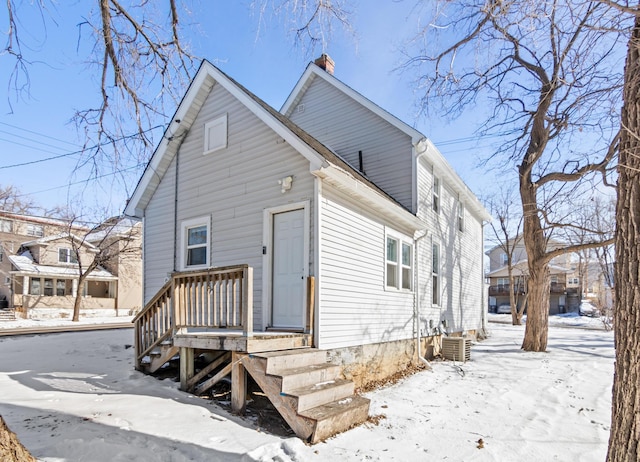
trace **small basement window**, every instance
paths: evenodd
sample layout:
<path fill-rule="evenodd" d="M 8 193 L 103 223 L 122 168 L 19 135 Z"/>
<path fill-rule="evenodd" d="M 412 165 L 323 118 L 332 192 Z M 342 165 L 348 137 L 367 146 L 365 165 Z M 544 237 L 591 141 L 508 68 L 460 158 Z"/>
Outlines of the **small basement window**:
<path fill-rule="evenodd" d="M 204 154 L 208 154 L 227 147 L 227 113 L 210 121 L 205 124 L 204 145 Z"/>

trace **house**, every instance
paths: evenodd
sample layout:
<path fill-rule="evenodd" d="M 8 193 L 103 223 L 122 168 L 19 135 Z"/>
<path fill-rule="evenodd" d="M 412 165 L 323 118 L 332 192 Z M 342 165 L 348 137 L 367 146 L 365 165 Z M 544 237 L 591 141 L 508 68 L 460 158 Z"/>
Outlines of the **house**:
<path fill-rule="evenodd" d="M 580 281 L 575 264 L 568 253 L 553 259 L 549 266 L 550 277 L 549 314 L 558 314 L 568 312 L 577 312 L 580 304 Z M 496 312 L 497 308 L 504 305 L 510 305 L 510 284 L 508 270 L 507 256 L 504 245 L 498 244 L 485 253 L 489 258 L 489 271 L 486 275 L 489 281 L 488 298 L 489 311 Z M 519 310 L 525 300 L 526 288 L 528 277 L 528 261 L 524 243 L 521 238 L 511 240 L 512 256 L 512 273 L 514 277 L 514 285 L 513 289 L 516 295 L 516 305 Z M 565 246 L 562 242 L 550 238 L 546 247 L 550 249 Z"/>
<path fill-rule="evenodd" d="M 0 295 L 8 307 L 25 317 L 50 317 L 69 316 L 77 293 L 80 289 L 83 293 L 81 308 L 96 313 L 117 314 L 118 309 L 139 310 L 142 298 L 141 289 L 140 237 L 138 231 L 137 256 L 125 255 L 115 250 L 105 261 L 106 265 L 98 267 L 88 275 L 82 287 L 79 287 L 79 277 L 78 260 L 86 265 L 98 255 L 102 255 L 109 242 L 84 227 L 72 225 L 63 220 L 0 212 L 0 271 L 3 283 L 0 287 Z M 126 278 L 118 277 L 124 272 Z"/>
<path fill-rule="evenodd" d="M 439 351 L 441 335 L 471 336 L 482 331 L 486 309 L 483 288 L 483 223 L 491 217 L 428 138 L 332 76 L 332 61 L 325 55 L 307 68 L 280 111 L 276 111 L 209 62 L 203 62 L 125 209 L 126 214 L 143 220 L 144 247 L 143 280 L 145 307 L 136 319 L 136 367 L 153 370 L 177 353 L 181 354 L 181 388 L 199 393 L 227 374 L 232 374 L 232 405 L 238 412 L 244 408 L 244 369 L 260 385 L 299 436 L 314 442 L 364 419 L 369 405 L 353 398 L 352 402 L 366 405 L 338 423 L 324 423 L 315 418 L 339 407 L 340 399 L 353 390 L 389 376 Z M 347 393 L 332 391 L 333 403 L 320 411 L 301 409 L 302 397 L 289 390 L 289 371 L 301 366 L 303 350 L 311 350 L 331 372 L 308 380 L 297 388 L 317 387 L 317 381 L 346 387 Z M 192 356 L 204 350 L 214 351 L 218 359 L 196 374 Z"/>

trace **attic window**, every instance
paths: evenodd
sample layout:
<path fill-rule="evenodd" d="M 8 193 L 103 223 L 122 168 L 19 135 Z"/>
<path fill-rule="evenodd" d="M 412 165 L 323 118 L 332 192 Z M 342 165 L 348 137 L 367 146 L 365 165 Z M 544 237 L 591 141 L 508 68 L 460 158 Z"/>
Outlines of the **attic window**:
<path fill-rule="evenodd" d="M 59 263 L 70 263 L 74 264 L 78 263 L 77 255 L 75 251 L 73 249 L 65 248 L 61 248 L 58 250 L 59 256 L 58 254 L 58 259 Z"/>
<path fill-rule="evenodd" d="M 44 230 L 43 226 L 39 225 L 30 224 L 28 225 L 27 226 L 27 235 L 37 237 L 43 237 L 44 235 Z"/>
<path fill-rule="evenodd" d="M 12 220 L 0 219 L 0 232 L 11 233 L 13 232 L 13 224 Z"/>
<path fill-rule="evenodd" d="M 227 115 L 226 113 L 210 121 L 205 124 L 204 147 L 204 154 L 208 154 L 227 147 Z"/>

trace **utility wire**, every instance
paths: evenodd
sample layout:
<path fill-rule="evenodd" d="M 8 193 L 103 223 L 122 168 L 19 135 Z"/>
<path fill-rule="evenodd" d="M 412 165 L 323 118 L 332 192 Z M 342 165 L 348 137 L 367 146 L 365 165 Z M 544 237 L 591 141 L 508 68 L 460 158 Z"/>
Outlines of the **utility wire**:
<path fill-rule="evenodd" d="M 4 122 L 0 122 L 0 125 L 3 125 L 14 129 L 19 130 L 36 135 L 37 136 L 49 139 L 70 145 L 76 147 L 74 146 L 78 146 L 74 143 L 64 140 L 40 133 L 13 125 Z"/>
<path fill-rule="evenodd" d="M 90 181 L 99 179 L 133 170 L 142 167 L 146 166 L 147 162 L 144 162 L 124 169 L 120 169 L 112 172 L 106 173 L 102 175 L 91 177 L 87 179 L 79 181 L 67 183 L 67 184 L 46 189 L 38 191 L 18 194 L 17 193 L 16 197 L 30 196 L 42 193 L 61 189 L 80 184 L 86 183 Z"/>
<path fill-rule="evenodd" d="M 153 127 L 136 134 L 128 135 L 124 136 L 120 138 L 108 141 L 109 142 L 100 143 L 84 149 L 72 152 L 62 154 L 45 158 L 26 162 L 9 165 L 0 166 L 0 169 L 5 169 L 24 166 L 48 161 L 71 156 L 81 154 L 88 151 L 120 141 L 133 138 L 137 136 L 141 133 L 146 133 L 154 130 L 158 128 L 162 128 L 164 125 L 158 125 Z"/>

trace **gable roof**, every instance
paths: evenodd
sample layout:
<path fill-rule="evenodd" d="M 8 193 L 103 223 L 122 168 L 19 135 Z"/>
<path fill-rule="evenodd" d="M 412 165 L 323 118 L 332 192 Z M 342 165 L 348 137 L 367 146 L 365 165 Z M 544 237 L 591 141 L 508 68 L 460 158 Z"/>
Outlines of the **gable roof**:
<path fill-rule="evenodd" d="M 411 137 L 413 145 L 426 138 L 425 136 L 417 130 L 382 108 L 323 69 L 314 63 L 309 63 L 306 69 L 280 110 L 285 116 L 289 117 L 315 78 L 321 78 L 331 85 L 335 87 L 398 129 Z"/>
<path fill-rule="evenodd" d="M 362 183 L 371 191 L 374 202 L 382 198 L 385 203 L 385 210 L 417 229 L 423 228 L 421 221 L 394 199 L 351 166 L 339 156 L 296 125 L 285 116 L 270 106 L 209 62 L 204 60 L 191 83 L 160 143 L 153 154 L 124 211 L 125 215 L 142 218 L 145 209 L 166 172 L 214 85 L 220 85 L 310 162 L 310 169 L 323 175 L 330 174 L 344 186 L 354 182 L 353 188 L 361 188 Z M 336 167 L 339 172 L 329 171 L 331 167 Z M 346 174 L 347 180 L 341 174 Z"/>
<path fill-rule="evenodd" d="M 314 63 L 312 62 L 308 66 L 283 105 L 280 112 L 287 117 L 291 115 L 309 87 L 315 79 L 320 78 L 384 120 L 388 123 L 409 136 L 418 156 L 424 156 L 433 164 L 436 174 L 444 179 L 464 200 L 467 209 L 474 212 L 484 221 L 491 221 L 492 217 L 473 192 L 468 187 L 433 143 L 423 134 L 411 126 L 379 106 Z"/>
<path fill-rule="evenodd" d="M 18 272 L 33 275 L 71 278 L 78 277 L 78 270 L 77 266 L 62 266 L 42 265 L 35 263 L 30 253 L 27 252 L 21 255 L 13 255 L 7 256 L 15 269 L 12 273 Z M 116 280 L 119 279 L 108 271 L 101 267 L 98 267 L 88 275 L 89 279 Z"/>
<path fill-rule="evenodd" d="M 92 244 L 75 235 L 71 234 L 62 233 L 25 242 L 21 243 L 21 247 L 30 247 L 38 245 L 42 246 L 46 246 L 53 242 L 60 240 L 65 240 L 67 241 L 72 240 L 84 246 L 93 251 L 97 251 L 97 248 Z"/>

